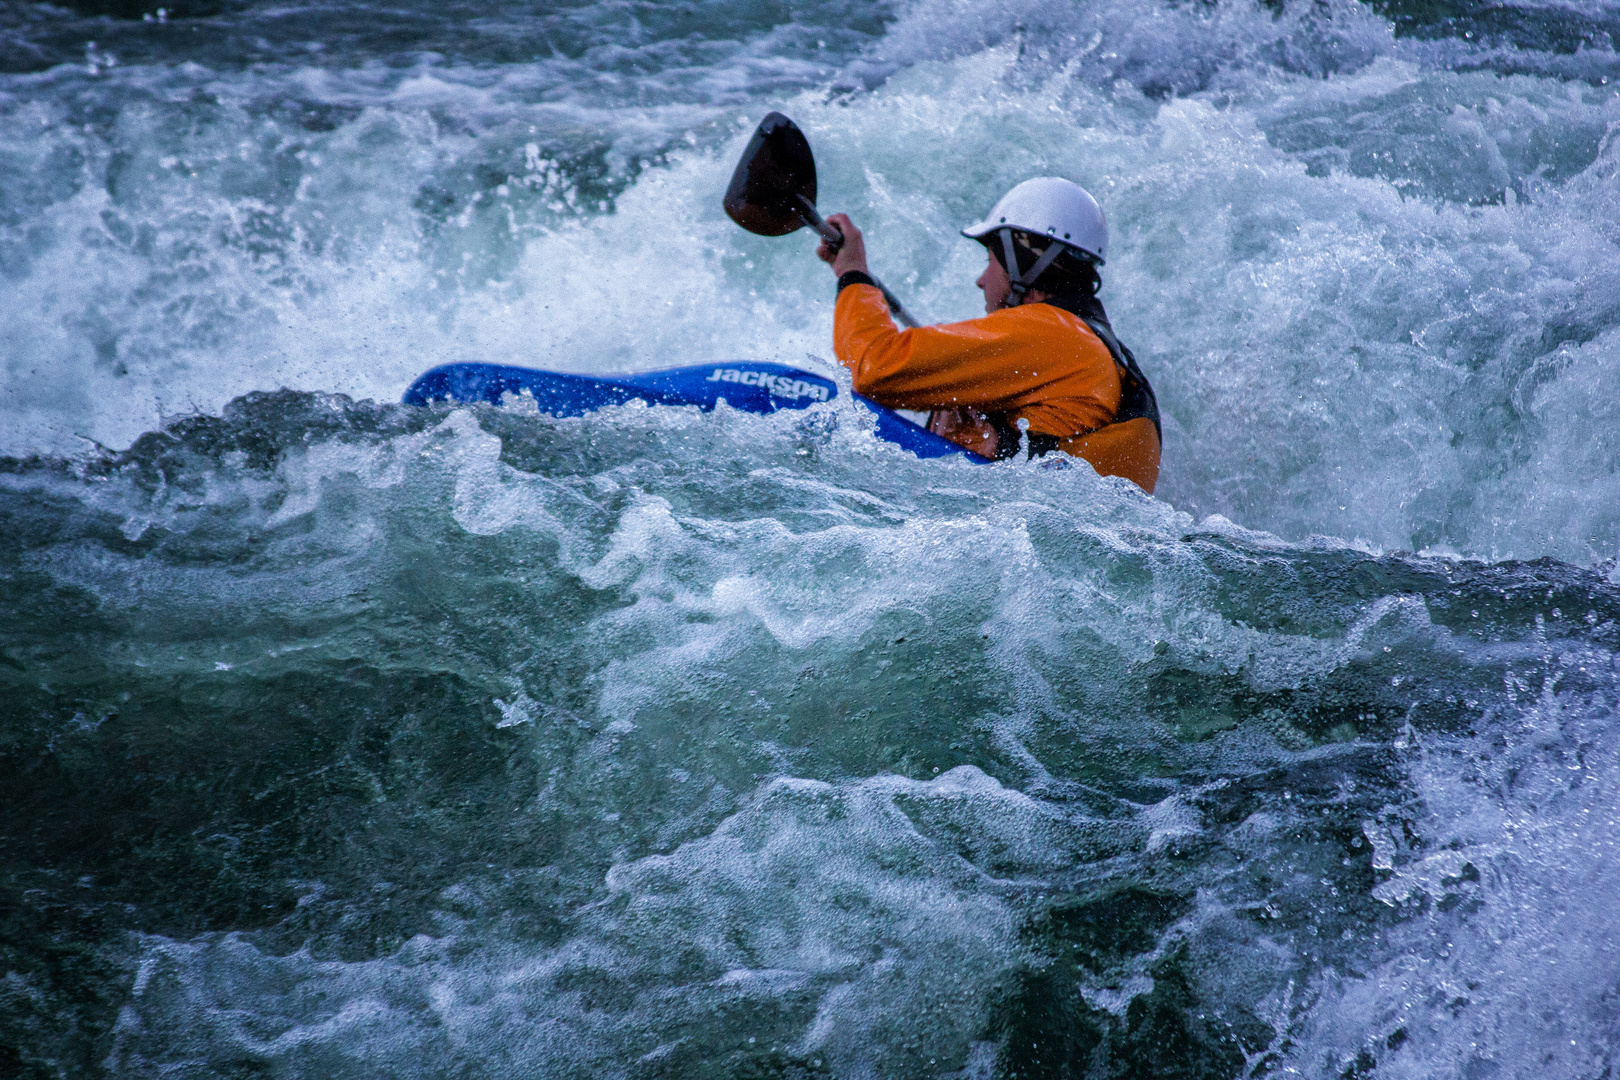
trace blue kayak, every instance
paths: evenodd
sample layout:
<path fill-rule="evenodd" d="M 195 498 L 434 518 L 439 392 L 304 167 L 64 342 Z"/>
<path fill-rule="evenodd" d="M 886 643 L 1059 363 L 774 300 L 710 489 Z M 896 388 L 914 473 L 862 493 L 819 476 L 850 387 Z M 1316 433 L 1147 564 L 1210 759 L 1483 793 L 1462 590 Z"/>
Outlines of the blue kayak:
<path fill-rule="evenodd" d="M 723 399 L 734 409 L 765 415 L 783 409 L 802 409 L 838 397 L 838 384 L 825 377 L 775 363 L 727 362 L 621 375 L 591 376 L 481 363 L 446 364 L 429 370 L 414 381 L 403 397 L 404 404 L 425 405 L 440 401 L 501 403 L 507 394 L 532 398 L 541 412 L 557 416 L 577 416 L 607 406 L 641 400 L 653 405 L 692 405 L 710 411 Z M 860 395 L 852 395 L 875 415 L 877 436 L 926 459 L 958 454 L 979 463 L 988 460 L 939 436 Z"/>

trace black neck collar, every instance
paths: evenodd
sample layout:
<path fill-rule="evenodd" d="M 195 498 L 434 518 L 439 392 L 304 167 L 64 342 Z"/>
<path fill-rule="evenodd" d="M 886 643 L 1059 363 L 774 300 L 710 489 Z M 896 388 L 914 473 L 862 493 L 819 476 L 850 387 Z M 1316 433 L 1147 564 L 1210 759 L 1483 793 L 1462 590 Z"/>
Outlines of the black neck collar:
<path fill-rule="evenodd" d="M 1100 322 L 1111 330 L 1111 326 L 1101 301 L 1093 294 L 1072 293 L 1059 296 L 1051 296 L 1039 302 L 1053 306 L 1082 318 Z"/>

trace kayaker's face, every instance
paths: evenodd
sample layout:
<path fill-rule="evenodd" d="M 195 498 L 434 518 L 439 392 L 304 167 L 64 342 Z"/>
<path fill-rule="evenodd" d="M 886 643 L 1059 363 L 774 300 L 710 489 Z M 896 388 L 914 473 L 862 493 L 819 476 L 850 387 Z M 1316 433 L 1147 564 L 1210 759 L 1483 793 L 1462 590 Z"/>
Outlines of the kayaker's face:
<path fill-rule="evenodd" d="M 995 258 L 987 253 L 987 267 L 975 283 L 983 292 L 985 299 L 985 310 L 987 314 L 1000 310 L 1006 306 L 1011 290 L 1011 282 L 1005 270 Z"/>

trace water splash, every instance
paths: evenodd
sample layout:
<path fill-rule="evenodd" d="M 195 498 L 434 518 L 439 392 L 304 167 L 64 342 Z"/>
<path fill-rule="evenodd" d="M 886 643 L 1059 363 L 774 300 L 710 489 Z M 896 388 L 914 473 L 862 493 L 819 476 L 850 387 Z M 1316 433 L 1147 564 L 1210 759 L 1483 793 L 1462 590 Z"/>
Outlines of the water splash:
<path fill-rule="evenodd" d="M 42 1074 L 260 1070 L 328 1076 L 546 1070 L 594 1075 L 991 1076 L 1091 1065 L 1127 1075 L 1601 1075 L 1614 1056 L 1609 746 L 1616 703 L 1615 122 L 1607 11 L 1119 2 L 990 10 L 952 4 L 573 8 L 460 21 L 458 9 L 219 6 L 7 10 L 0 94 L 0 387 L 1 765 L 8 797 L 0 1061 Z M 829 352 L 830 282 L 803 239 L 759 240 L 729 225 L 716 197 L 751 126 L 768 106 L 794 114 L 817 147 L 825 209 L 849 209 L 869 232 L 876 269 L 929 319 L 975 314 L 978 251 L 953 231 L 1028 174 L 1069 174 L 1100 194 L 1115 230 L 1104 298 L 1166 406 L 1167 462 L 1158 500 L 1078 468 L 920 463 L 879 442 L 846 399 L 787 417 L 630 406 L 563 421 L 516 409 L 410 409 L 388 404 L 427 365 L 471 358 L 598 372 L 739 356 L 816 366 Z"/>

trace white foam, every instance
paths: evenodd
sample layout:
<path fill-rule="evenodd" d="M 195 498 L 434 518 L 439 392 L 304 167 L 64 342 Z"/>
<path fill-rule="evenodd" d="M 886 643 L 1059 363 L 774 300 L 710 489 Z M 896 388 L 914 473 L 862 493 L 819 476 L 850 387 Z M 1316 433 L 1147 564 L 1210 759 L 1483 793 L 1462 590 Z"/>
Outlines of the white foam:
<path fill-rule="evenodd" d="M 1424 912 L 1400 926 L 1391 944 L 1398 955 L 1362 976 L 1332 979 L 1323 1000 L 1305 1016 L 1291 1061 L 1305 1071 L 1343 1069 L 1365 1052 L 1375 1058 L 1379 1077 L 1467 1077 L 1499 1072 L 1573 1078 L 1598 1075 L 1617 1050 L 1613 997 L 1620 988 L 1620 961 L 1613 944 L 1620 925 L 1612 899 L 1619 884 L 1615 848 L 1620 792 L 1613 711 L 1549 691 L 1527 720 L 1536 726 L 1520 732 L 1503 748 L 1480 741 L 1431 740 L 1426 750 L 1433 763 L 1414 771 L 1426 816 L 1417 822 L 1430 851 L 1392 870 L 1377 892 L 1386 902 L 1427 903 Z M 1459 753 L 1480 762 L 1486 778 L 1461 780 L 1454 763 Z"/>
<path fill-rule="evenodd" d="M 1294 537 L 1325 533 L 1378 547 L 1598 561 L 1620 550 L 1613 500 L 1617 455 L 1601 390 L 1615 370 L 1606 281 L 1615 265 L 1613 147 L 1595 156 L 1620 96 L 1545 79 L 1426 69 L 1351 5 L 1333 25 L 1361 42 L 1319 74 L 1283 74 L 1248 50 L 1315 30 L 1255 12 L 1099 6 L 1043 60 L 1005 45 L 1004 17 L 938 4 L 911 7 L 879 49 L 894 73 L 879 91 L 830 106 L 811 94 L 785 102 L 819 147 L 823 208 L 849 208 L 869 231 L 874 264 L 927 319 L 974 315 L 977 249 L 953 233 L 1007 186 L 1033 172 L 1061 172 L 1094 188 L 1109 212 L 1116 239 L 1104 299 L 1160 389 L 1168 436 L 1160 496 L 1185 509 Z M 350 79 L 339 96 L 364 108 L 330 132 L 251 136 L 250 113 L 228 109 L 204 126 L 178 132 L 161 110 L 128 109 L 109 141 L 50 123 L 50 104 L 10 112 L 8 140 L 32 153 L 43 182 L 79 184 L 78 195 L 40 205 L 9 299 L 4 447 L 14 452 L 125 443 L 168 412 L 217 409 L 238 392 L 284 385 L 390 399 L 430 360 L 482 359 L 584 371 L 644 368 L 736 355 L 789 360 L 828 352 L 829 283 L 803 236 L 771 241 L 743 235 L 720 212 L 717 197 L 756 110 L 688 106 L 622 110 L 480 98 L 485 75 L 432 68 L 409 73 L 378 91 Z M 661 146 L 665 164 L 642 171 L 605 216 L 535 147 L 537 129 L 610 123 L 608 159 L 620 174 Z M 1212 34 L 1227 42 L 1214 89 L 1160 102 L 1099 76 L 1095 64 L 1152 84 L 1141 64 L 1175 63 Z M 297 138 L 296 193 L 277 188 L 276 139 Z M 1509 186 L 1513 204 L 1470 208 L 1446 198 Z M 1416 140 L 1401 160 L 1378 161 L 1383 130 Z M 435 108 L 465 117 L 475 133 L 454 132 L 430 119 Z M 425 191 L 457 199 L 446 218 L 423 210 Z M 469 168 L 512 176 L 502 191 L 469 180 Z M 1213 87 L 1208 69 L 1186 69 L 1169 83 Z M 117 149 L 119 185 L 110 194 L 97 178 Z M 288 78 L 333 86 L 334 74 L 298 68 Z M 1056 8 L 1026 31 L 1056 34 Z"/>

